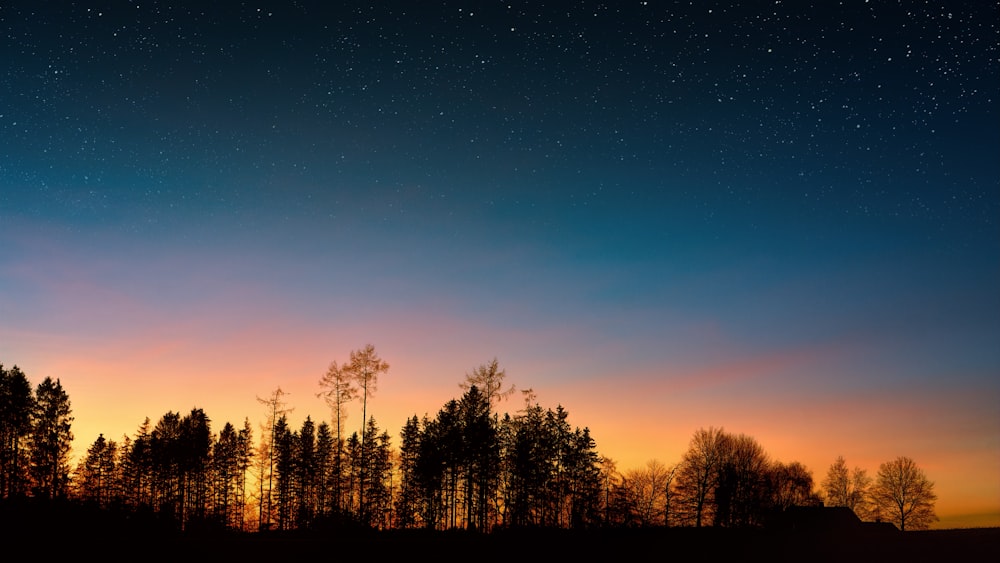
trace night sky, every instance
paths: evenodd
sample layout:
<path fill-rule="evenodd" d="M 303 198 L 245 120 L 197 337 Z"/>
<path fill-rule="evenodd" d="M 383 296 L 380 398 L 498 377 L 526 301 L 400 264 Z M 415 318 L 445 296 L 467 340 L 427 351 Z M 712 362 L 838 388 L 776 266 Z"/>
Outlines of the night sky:
<path fill-rule="evenodd" d="M 937 485 L 939 526 L 1000 525 L 1000 121 L 998 114 L 1000 11 L 995 2 L 844 2 L 444 2 L 3 2 L 0 15 L 0 363 L 20 366 L 35 385 L 47 376 L 60 379 L 72 400 L 77 453 L 99 436 L 132 435 L 144 418 L 203 407 L 215 425 L 263 421 L 262 399 L 281 386 L 297 420 L 330 418 L 316 385 L 328 364 L 371 342 L 390 365 L 368 410 L 396 438 L 407 416 L 436 413 L 472 369 L 496 357 L 511 383 L 534 390 L 543 407 L 565 406 L 572 425 L 589 426 L 599 449 L 625 470 L 655 459 L 675 464 L 696 429 L 711 426 L 754 436 L 775 460 L 804 462 L 819 482 L 838 455 L 874 474 L 882 461 L 911 456 Z"/>

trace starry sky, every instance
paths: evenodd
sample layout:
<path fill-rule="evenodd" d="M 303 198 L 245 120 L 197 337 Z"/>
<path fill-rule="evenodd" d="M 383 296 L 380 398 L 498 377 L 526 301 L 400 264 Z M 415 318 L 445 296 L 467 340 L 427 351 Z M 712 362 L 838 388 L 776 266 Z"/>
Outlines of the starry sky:
<path fill-rule="evenodd" d="M 0 15 L 0 363 L 20 366 L 32 382 L 58 377 L 72 399 L 77 453 L 99 436 L 132 435 L 144 419 L 202 407 L 216 425 L 263 421 L 261 399 L 282 388 L 292 421 L 330 419 L 316 385 L 329 364 L 370 343 L 391 366 L 368 405 L 369 413 L 395 437 L 407 416 L 436 413 L 474 368 L 495 358 L 518 389 L 533 389 L 542 406 L 564 405 L 574 426 L 589 426 L 600 451 L 626 470 L 653 460 L 677 463 L 695 429 L 712 426 L 754 436 L 775 460 L 804 462 L 819 482 L 838 455 L 874 475 L 882 461 L 909 455 L 935 480 L 941 527 L 1000 524 L 1000 158 L 998 8 L 995 2 L 936 3 L 847 0 L 840 2 L 162 2 L 139 0 L 71 3 L 3 2 Z M 520 409 L 516 396 L 502 410 Z"/>

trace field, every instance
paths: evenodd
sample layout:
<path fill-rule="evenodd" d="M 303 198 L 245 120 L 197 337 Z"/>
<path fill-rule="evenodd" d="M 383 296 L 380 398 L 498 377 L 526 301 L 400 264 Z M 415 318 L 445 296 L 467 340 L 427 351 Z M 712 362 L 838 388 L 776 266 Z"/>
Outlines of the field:
<path fill-rule="evenodd" d="M 903 562 L 1000 560 L 1000 528 L 947 530 L 865 535 L 848 535 L 816 533 L 771 533 L 759 530 L 686 529 L 573 532 L 551 531 L 512 531 L 481 535 L 452 532 L 439 533 L 401 532 L 341 535 L 333 534 L 323 537 L 291 536 L 261 536 L 221 539 L 185 539 L 175 544 L 178 558 L 213 554 L 244 559 L 295 557 L 331 557 L 381 561 L 430 560 L 443 563 L 452 562 L 614 561 L 679 560 L 712 561 L 836 561 L 842 563 L 854 561 Z"/>
<path fill-rule="evenodd" d="M 141 561 L 279 561 L 283 560 L 394 561 L 433 561 L 437 563 L 540 562 L 696 561 L 835 562 L 880 562 L 1000 561 L 1000 528 L 965 529 L 900 532 L 889 526 L 866 526 L 849 528 L 747 529 L 700 528 L 608 529 L 573 531 L 541 529 L 505 530 L 489 534 L 405 530 L 378 532 L 355 528 L 306 533 L 237 534 L 218 531 L 180 534 L 158 524 L 156 518 L 116 517 L 103 512 L 72 509 L 54 510 L 49 506 L 40 509 L 34 504 L 4 502 L 0 504 L 0 536 L 10 548 L 16 547 L 41 559 L 67 559 L 95 553 Z"/>

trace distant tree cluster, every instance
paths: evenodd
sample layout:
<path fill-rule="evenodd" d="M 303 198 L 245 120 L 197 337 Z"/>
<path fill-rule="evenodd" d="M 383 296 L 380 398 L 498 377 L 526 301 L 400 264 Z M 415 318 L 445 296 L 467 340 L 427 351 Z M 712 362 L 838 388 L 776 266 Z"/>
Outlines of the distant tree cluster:
<path fill-rule="evenodd" d="M 124 437 L 120 443 L 100 435 L 91 445 L 76 469 L 73 493 L 81 500 L 102 508 L 156 513 L 177 523 L 181 529 L 195 527 L 240 528 L 244 523 L 246 500 L 246 475 L 250 465 L 252 432 L 248 420 L 240 430 L 227 422 L 217 434 L 212 432 L 210 419 L 202 409 L 195 408 L 185 415 L 172 411 L 163 415 L 154 426 L 148 417 L 139 427 L 133 438 Z"/>
<path fill-rule="evenodd" d="M 793 506 L 819 505 L 821 501 L 813 489 L 813 479 L 808 470 L 798 462 L 786 464 L 771 460 L 757 440 L 745 435 L 734 435 L 717 428 L 696 430 L 679 464 L 667 467 L 655 460 L 649 462 L 645 468 L 626 471 L 615 489 L 616 494 L 609 509 L 609 518 L 613 523 L 636 526 L 688 526 L 753 527 L 765 525 L 769 516 Z"/>
<path fill-rule="evenodd" d="M 862 520 L 890 521 L 901 530 L 917 530 L 926 529 L 938 519 L 933 508 L 937 498 L 934 492 L 934 485 L 912 459 L 903 456 L 881 464 L 874 481 L 870 478 L 865 470 L 857 467 L 849 471 L 844 456 L 839 456 L 829 469 L 822 486 L 828 506 L 851 508 Z"/>
<path fill-rule="evenodd" d="M 600 458 L 588 429 L 573 428 L 568 422 L 568 412 L 560 406 L 554 410 L 528 403 L 519 413 L 501 418 L 491 412 L 489 396 L 473 383 L 460 400 L 450 400 L 433 419 L 410 417 L 403 430 L 400 458 L 400 493 L 397 505 L 397 525 L 401 527 L 489 530 L 499 527 L 544 527 L 581 528 L 600 524 Z"/>
<path fill-rule="evenodd" d="M 531 389 L 522 390 L 523 404 L 515 413 L 499 413 L 499 405 L 516 392 L 495 359 L 472 370 L 459 385 L 464 394 L 445 403 L 434 417 L 412 415 L 401 430 L 399 448 L 367 412 L 368 402 L 389 366 L 370 345 L 351 352 L 347 363 L 332 362 L 319 381 L 319 394 L 330 408 L 332 424 L 307 416 L 299 429 L 290 428 L 284 392 L 280 388 L 258 401 L 266 410 L 256 442 L 249 418 L 238 427 L 228 422 L 216 433 L 207 414 L 197 407 L 185 415 L 168 411 L 154 425 L 148 417 L 133 435 L 117 441 L 98 436 L 72 470 L 69 457 L 72 438 L 70 400 L 58 381 L 47 378 L 33 390 L 23 371 L 0 367 L 0 498 L 74 499 L 95 507 L 157 515 L 181 529 L 306 530 L 349 523 L 377 529 L 494 530 L 507 528 L 680 527 L 760 527 L 790 507 L 824 505 L 850 508 L 863 520 L 888 520 L 903 530 L 927 528 L 935 519 L 933 485 L 911 459 L 904 457 L 882 464 L 874 480 L 861 468 L 848 469 L 843 456 L 836 459 L 818 490 L 808 469 L 799 462 L 784 463 L 771 459 L 755 438 L 712 427 L 695 431 L 680 461 L 668 466 L 654 459 L 644 466 L 619 472 L 614 461 L 600 455 L 588 428 L 572 427 L 564 407 L 542 408 Z M 348 405 L 361 401 L 362 429 L 345 436 Z"/>

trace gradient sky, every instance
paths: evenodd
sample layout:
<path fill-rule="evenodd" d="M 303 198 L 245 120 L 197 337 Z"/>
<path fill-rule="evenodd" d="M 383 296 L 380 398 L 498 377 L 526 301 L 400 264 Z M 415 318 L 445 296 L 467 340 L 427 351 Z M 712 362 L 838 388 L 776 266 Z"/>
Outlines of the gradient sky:
<path fill-rule="evenodd" d="M 469 371 L 496 357 L 511 383 L 534 390 L 543 407 L 565 406 L 572 425 L 590 428 L 600 451 L 626 470 L 653 460 L 677 463 L 693 432 L 709 425 L 751 435 L 778 461 L 803 461 L 819 483 L 838 455 L 874 475 L 880 463 L 902 455 L 912 457 L 937 485 L 939 526 L 1000 525 L 1000 126 L 998 118 L 998 8 L 996 3 L 845 2 L 566 2 L 204 2 L 2 3 L 0 17 L 0 363 L 22 367 L 32 382 L 59 377 L 72 402 L 77 454 L 98 438 L 132 435 L 144 419 L 203 407 L 215 427 L 265 419 L 259 399 L 281 387 L 295 427 L 306 417 L 329 419 L 316 385 L 329 363 L 370 342 L 390 365 L 368 410 L 397 439 L 406 416 L 437 413 Z"/>

